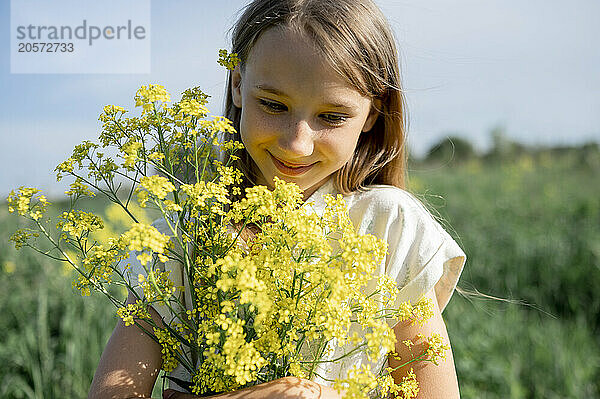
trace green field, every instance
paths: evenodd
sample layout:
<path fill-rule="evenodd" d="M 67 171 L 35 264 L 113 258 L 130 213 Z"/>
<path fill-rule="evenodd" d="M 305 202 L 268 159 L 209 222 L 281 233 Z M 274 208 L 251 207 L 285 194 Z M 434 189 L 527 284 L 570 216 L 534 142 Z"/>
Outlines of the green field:
<path fill-rule="evenodd" d="M 463 398 L 600 398 L 600 267 L 600 167 L 581 162 L 578 157 L 562 158 L 521 156 L 506 162 L 487 164 L 478 159 L 454 166 L 412 165 L 410 185 L 464 248 L 468 261 L 459 285 L 463 290 L 503 298 L 498 300 L 465 294 L 455 294 L 444 314 L 451 338 Z M 102 349 L 116 321 L 113 309 L 103 297 L 81 298 L 71 287 L 72 276 L 59 264 L 51 263 L 29 250 L 15 251 L 8 241 L 18 219 L 1 206 L 0 211 L 0 360 L 0 398 L 79 398 L 85 396 Z"/>

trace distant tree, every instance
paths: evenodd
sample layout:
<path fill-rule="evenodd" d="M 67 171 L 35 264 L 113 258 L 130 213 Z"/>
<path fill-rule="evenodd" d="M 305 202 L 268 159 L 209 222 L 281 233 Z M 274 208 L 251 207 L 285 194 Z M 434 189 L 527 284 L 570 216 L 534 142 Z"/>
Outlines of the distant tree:
<path fill-rule="evenodd" d="M 473 146 L 468 140 L 457 136 L 449 136 L 432 146 L 428 152 L 425 161 L 430 162 L 460 163 L 473 158 L 477 156 Z"/>
<path fill-rule="evenodd" d="M 580 156 L 578 157 L 580 166 L 581 166 L 598 170 L 600 167 L 600 147 L 598 143 L 594 142 L 588 142 L 580 146 L 579 149 Z"/>
<path fill-rule="evenodd" d="M 508 137 L 505 127 L 501 125 L 491 128 L 490 134 L 492 141 L 492 148 L 485 156 L 485 160 L 497 161 L 517 158 L 521 155 L 532 152 L 526 147 Z"/>
<path fill-rule="evenodd" d="M 511 152 L 513 144 L 514 144 L 507 136 L 505 127 L 500 125 L 495 127 L 490 131 L 490 135 L 492 139 L 492 147 L 491 152 L 497 155 L 507 155 Z"/>

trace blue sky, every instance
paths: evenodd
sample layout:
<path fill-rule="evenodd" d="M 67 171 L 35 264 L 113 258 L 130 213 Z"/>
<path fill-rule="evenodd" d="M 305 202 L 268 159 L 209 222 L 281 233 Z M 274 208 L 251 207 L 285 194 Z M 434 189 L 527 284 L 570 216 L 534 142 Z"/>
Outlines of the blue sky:
<path fill-rule="evenodd" d="M 457 0 L 450 2 L 439 0 L 379 0 L 379 4 L 389 18 L 396 35 L 401 55 L 401 67 L 408 100 L 410 121 L 409 146 L 419 155 L 444 136 L 457 134 L 469 139 L 482 149 L 489 146 L 489 129 L 502 124 L 511 138 L 530 144 L 568 144 L 600 140 L 600 49 L 598 45 L 600 2 L 593 0 L 558 1 L 554 0 L 485 0 Z M 0 98 L 0 195 L 5 196 L 11 189 L 20 185 L 36 186 L 55 194 L 63 190 L 56 183 L 51 171 L 57 163 L 66 158 L 76 143 L 97 137 L 99 125 L 97 118 L 104 104 L 118 104 L 133 109 L 132 97 L 141 84 L 162 83 L 176 99 L 184 88 L 199 85 L 212 96 L 211 111 L 220 114 L 226 71 L 215 63 L 218 48 L 227 47 L 227 31 L 246 1 L 226 0 L 215 2 L 151 0 L 151 74 L 10 74 L 10 1 L 0 1 L 0 85 L 3 94 Z"/>

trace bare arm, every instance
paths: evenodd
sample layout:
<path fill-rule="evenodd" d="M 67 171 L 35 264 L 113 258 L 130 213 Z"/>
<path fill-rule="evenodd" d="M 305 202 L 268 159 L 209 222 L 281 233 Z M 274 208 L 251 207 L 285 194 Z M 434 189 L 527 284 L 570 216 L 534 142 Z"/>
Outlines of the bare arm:
<path fill-rule="evenodd" d="M 456 373 L 451 348 L 445 360 L 441 360 L 437 366 L 430 362 L 419 361 L 403 367 L 391 373 L 397 385 L 401 383 L 402 379 L 412 368 L 419 384 L 420 389 L 417 398 L 460 398 Z M 418 324 L 412 325 L 408 322 L 400 322 L 393 328 L 397 338 L 396 351 L 401 357 L 400 362 L 391 356 L 387 359 L 390 366 L 394 368 L 413 358 L 412 354 L 417 356 L 427 349 L 427 344 L 416 335 L 422 334 L 427 337 L 434 333 L 440 334 L 443 338 L 444 342 L 449 345 L 449 340 L 445 324 L 440 312 L 434 290 L 432 290 L 425 296 L 433 300 L 434 308 L 434 316 L 422 326 Z M 402 341 L 411 340 L 414 344 L 412 352 Z"/>
<path fill-rule="evenodd" d="M 153 388 L 162 363 L 160 346 L 135 325 L 125 326 L 123 321 L 119 320 L 103 352 L 88 395 L 88 399 L 103 398 L 101 399 L 149 398 Z M 154 309 L 150 308 L 150 313 L 155 323 L 160 326 L 162 323 L 159 316 Z M 136 303 L 131 293 L 128 298 L 128 303 Z M 152 327 L 146 323 L 143 327 L 152 331 Z"/>

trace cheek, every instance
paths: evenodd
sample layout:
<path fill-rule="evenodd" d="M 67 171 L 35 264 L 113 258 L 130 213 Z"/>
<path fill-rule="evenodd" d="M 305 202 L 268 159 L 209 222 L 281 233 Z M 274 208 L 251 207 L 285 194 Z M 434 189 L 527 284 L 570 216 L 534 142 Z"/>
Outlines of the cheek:
<path fill-rule="evenodd" d="M 341 158 L 342 164 L 344 164 L 349 160 L 350 160 L 353 155 L 356 148 L 356 142 L 350 140 L 345 143 L 345 145 L 343 149 L 343 153 L 341 154 Z"/>
<path fill-rule="evenodd" d="M 268 134 L 269 128 L 261 116 L 250 109 L 247 109 L 242 112 L 240 124 L 240 133 L 242 141 L 246 147 L 254 147 L 268 140 Z"/>
<path fill-rule="evenodd" d="M 249 107 L 244 111 L 242 111 L 240 126 L 240 134 L 243 141 L 248 140 L 255 144 L 277 139 L 276 138 L 278 132 L 283 128 L 277 124 L 277 119 L 270 117 L 260 110 Z"/>
<path fill-rule="evenodd" d="M 355 151 L 360 133 L 354 131 L 334 137 L 335 139 L 327 141 L 326 146 L 330 153 L 336 160 L 340 165 L 340 166 L 344 164 L 351 158 Z"/>

